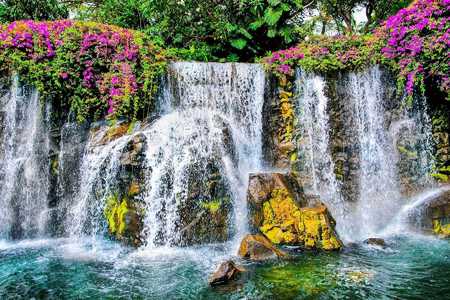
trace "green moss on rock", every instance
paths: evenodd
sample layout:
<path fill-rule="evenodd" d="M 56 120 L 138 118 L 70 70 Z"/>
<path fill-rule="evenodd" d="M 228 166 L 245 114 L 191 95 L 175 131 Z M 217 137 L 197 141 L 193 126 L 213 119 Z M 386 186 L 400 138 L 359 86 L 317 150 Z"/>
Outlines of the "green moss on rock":
<path fill-rule="evenodd" d="M 135 204 L 127 198 L 120 198 L 117 193 L 112 195 L 107 199 L 104 211 L 104 215 L 107 221 L 109 234 L 118 240 L 125 242 L 127 244 L 134 246 L 138 246 L 141 244 L 140 235 L 142 228 L 142 220 L 143 212 L 135 207 Z"/>

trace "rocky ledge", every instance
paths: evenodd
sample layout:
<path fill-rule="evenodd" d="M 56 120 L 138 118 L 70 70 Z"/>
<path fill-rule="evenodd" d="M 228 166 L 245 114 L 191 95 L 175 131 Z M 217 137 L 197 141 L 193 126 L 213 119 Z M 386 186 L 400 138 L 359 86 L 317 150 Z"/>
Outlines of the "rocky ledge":
<path fill-rule="evenodd" d="M 250 223 L 253 233 L 262 233 L 272 243 L 278 245 L 285 245 L 300 246 L 306 249 L 317 250 L 340 250 L 343 246 L 335 230 L 335 222 L 326 206 L 318 201 L 311 203 L 303 193 L 294 175 L 290 174 L 276 173 L 250 174 L 247 198 L 249 205 L 249 217 Z"/>

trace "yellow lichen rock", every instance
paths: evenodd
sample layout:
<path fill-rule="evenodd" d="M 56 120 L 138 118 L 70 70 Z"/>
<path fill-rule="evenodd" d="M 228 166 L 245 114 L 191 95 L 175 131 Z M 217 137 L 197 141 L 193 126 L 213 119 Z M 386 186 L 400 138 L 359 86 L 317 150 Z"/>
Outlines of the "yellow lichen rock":
<path fill-rule="evenodd" d="M 263 203 L 263 224 L 259 229 L 273 244 L 301 245 L 309 249 L 338 250 L 342 247 L 342 243 L 337 236 L 334 230 L 334 221 L 329 214 L 327 208 L 323 205 L 312 208 L 300 208 L 286 189 L 274 189 L 271 194 L 271 198 Z"/>
<path fill-rule="evenodd" d="M 142 225 L 140 220 L 142 216 L 138 213 L 135 207 L 131 204 L 127 198 L 120 199 L 117 194 L 112 194 L 107 200 L 104 210 L 104 215 L 107 221 L 109 233 L 118 240 L 124 241 L 126 243 L 135 246 L 139 246 L 141 242 L 139 237 Z"/>
<path fill-rule="evenodd" d="M 448 224 L 442 225 L 440 220 L 439 219 L 435 219 L 434 221 L 433 219 L 433 232 L 438 235 L 446 238 L 450 237 L 450 224 Z"/>

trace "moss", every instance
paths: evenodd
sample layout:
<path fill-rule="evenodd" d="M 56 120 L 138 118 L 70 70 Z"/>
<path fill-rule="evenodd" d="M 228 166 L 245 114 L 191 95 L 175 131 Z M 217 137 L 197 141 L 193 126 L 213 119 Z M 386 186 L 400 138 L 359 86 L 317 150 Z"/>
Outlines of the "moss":
<path fill-rule="evenodd" d="M 398 146 L 397 148 L 399 152 L 400 153 L 406 156 L 411 159 L 417 159 L 418 157 L 418 156 L 417 152 L 408 150 L 406 147 L 402 146 Z"/>
<path fill-rule="evenodd" d="M 263 203 L 263 214 L 264 220 L 260 230 L 273 244 L 281 244 L 294 245 L 301 244 L 306 248 L 313 249 L 334 250 L 342 248 L 342 243 L 337 237 L 332 226 L 332 221 L 325 206 L 321 206 L 314 208 L 300 208 L 286 189 L 274 189 L 269 200 Z"/>
<path fill-rule="evenodd" d="M 134 181 L 133 180 L 128 189 L 128 195 L 129 197 L 133 197 L 139 194 L 140 192 L 140 187 L 138 182 Z"/>
<path fill-rule="evenodd" d="M 430 175 L 432 176 L 432 177 L 441 182 L 447 182 L 449 180 L 449 176 L 445 174 L 439 173 L 434 173 Z"/>
<path fill-rule="evenodd" d="M 54 157 L 53 159 L 52 157 L 51 164 L 51 172 L 53 175 L 57 175 L 58 173 L 59 163 L 59 159 L 58 157 Z"/>
<path fill-rule="evenodd" d="M 450 224 L 442 224 L 441 220 L 437 219 L 436 219 L 434 220 L 433 221 L 433 233 L 444 237 L 450 237 Z"/>
<path fill-rule="evenodd" d="M 118 201 L 118 196 L 117 194 L 113 194 L 107 198 L 106 203 L 104 210 L 104 215 L 107 221 L 108 225 L 109 232 L 112 234 L 116 234 L 118 225 L 119 222 L 117 213 Z"/>
<path fill-rule="evenodd" d="M 127 215 L 130 211 L 127 198 L 124 198 L 121 201 L 116 193 L 108 197 L 104 211 L 105 216 L 108 224 L 108 228 L 110 233 L 118 238 L 120 238 L 126 233 L 127 229 Z"/>
<path fill-rule="evenodd" d="M 221 207 L 223 203 L 227 201 L 227 199 L 225 198 L 218 198 L 208 202 L 203 202 L 200 204 L 202 208 L 209 210 L 210 213 L 213 214 L 217 213 Z"/>

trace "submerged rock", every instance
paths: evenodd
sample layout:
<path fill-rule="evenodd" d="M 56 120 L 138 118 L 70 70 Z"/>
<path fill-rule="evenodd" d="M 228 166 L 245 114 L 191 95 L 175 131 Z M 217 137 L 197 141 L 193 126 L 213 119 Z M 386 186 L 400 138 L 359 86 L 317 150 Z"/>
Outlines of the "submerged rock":
<path fill-rule="evenodd" d="M 261 231 L 273 244 L 292 245 L 300 245 L 308 249 L 337 250 L 341 249 L 343 245 L 335 231 L 335 222 L 325 205 L 315 203 L 315 207 L 301 207 L 306 205 L 305 197 L 296 183 L 295 178 L 288 174 L 283 174 L 276 173 L 272 174 L 252 174 L 249 183 L 248 195 L 250 222 L 254 231 Z"/>
<path fill-rule="evenodd" d="M 380 238 L 369 238 L 365 240 L 364 239 L 364 244 L 377 246 L 384 247 L 382 248 L 386 247 L 386 244 L 384 239 Z"/>
<path fill-rule="evenodd" d="M 228 261 L 222 262 L 217 269 L 211 276 L 208 281 L 211 286 L 216 286 L 226 284 L 235 279 L 239 276 L 239 274 L 245 271 L 245 269 L 241 267 L 236 265 L 233 261 L 229 260 Z"/>
<path fill-rule="evenodd" d="M 255 235 L 248 235 L 244 237 L 240 245 L 238 253 L 239 257 L 245 258 L 256 261 L 269 259 L 272 258 L 282 258 L 287 257 L 286 253 L 278 249 L 265 237 L 262 235 L 259 234 Z"/>

